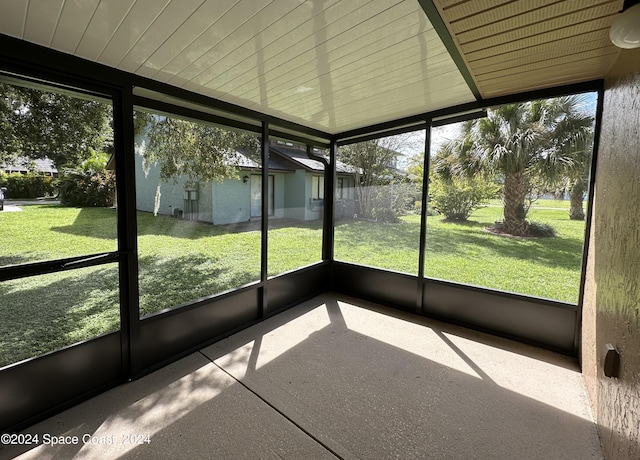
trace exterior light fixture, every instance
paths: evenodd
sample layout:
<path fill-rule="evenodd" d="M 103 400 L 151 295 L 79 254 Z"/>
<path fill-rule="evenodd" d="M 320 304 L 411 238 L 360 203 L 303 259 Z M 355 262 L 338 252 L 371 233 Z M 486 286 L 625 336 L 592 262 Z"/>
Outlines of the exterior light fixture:
<path fill-rule="evenodd" d="M 243 175 L 242 181 L 243 179 L 243 183 L 247 183 L 249 180 L 249 176 L 245 175 L 244 177 Z"/>
<path fill-rule="evenodd" d="M 610 31 L 610 38 L 613 44 L 621 48 L 628 49 L 640 47 L 640 0 L 625 0 L 619 16 L 612 25 Z"/>

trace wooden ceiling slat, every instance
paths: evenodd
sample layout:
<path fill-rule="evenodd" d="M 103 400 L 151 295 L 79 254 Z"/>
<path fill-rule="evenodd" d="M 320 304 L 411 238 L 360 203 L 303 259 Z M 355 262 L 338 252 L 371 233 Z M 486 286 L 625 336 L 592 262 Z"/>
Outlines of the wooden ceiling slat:
<path fill-rule="evenodd" d="M 452 25 L 452 29 L 457 33 L 487 25 L 495 22 L 508 20 L 510 21 L 515 17 L 542 8 L 551 6 L 549 0 L 529 0 L 525 1 L 511 1 L 503 2 L 499 5 L 495 5 L 496 2 L 473 2 L 472 4 L 466 3 L 446 9 L 446 13 Z M 572 7 L 566 11 L 571 11 L 576 8 Z M 575 3 L 572 1 L 565 1 L 564 3 Z M 489 7 L 487 3 L 495 3 Z"/>
<path fill-rule="evenodd" d="M 482 85 L 488 90 L 496 86 L 507 85 L 509 88 L 513 86 L 514 81 L 529 88 L 536 87 L 547 83 L 551 86 L 562 81 L 573 83 L 577 81 L 579 75 L 587 77 L 587 79 L 594 79 L 603 72 L 607 71 L 609 67 L 616 58 L 612 56 L 605 56 L 596 58 L 586 59 L 580 62 L 572 62 L 521 73 L 502 76 L 484 81 Z"/>
<path fill-rule="evenodd" d="M 582 67 L 588 61 L 594 63 L 599 62 L 600 58 L 605 58 L 613 54 L 610 50 L 606 49 L 590 50 L 585 52 L 567 55 L 543 61 L 499 70 L 476 75 L 476 80 L 480 83 L 504 77 L 509 77 L 518 75 L 521 78 L 528 79 L 528 75 L 535 72 L 554 72 L 558 66 L 565 66 L 572 64 L 578 68 Z"/>
<path fill-rule="evenodd" d="M 458 34 L 457 37 L 461 45 L 466 48 L 480 49 L 543 34 L 558 34 L 562 35 L 562 31 L 568 28 L 583 25 L 581 33 L 588 33 L 591 29 L 586 24 L 591 25 L 602 19 L 605 23 L 610 24 L 617 12 L 612 3 L 598 7 L 544 20 L 539 17 L 529 23 L 525 23 L 515 20 L 500 24 L 493 24 L 489 26 Z"/>
<path fill-rule="evenodd" d="M 524 60 L 525 62 L 530 59 L 539 60 L 538 56 L 544 54 L 549 54 L 549 58 L 555 57 L 554 53 L 560 53 L 564 49 L 580 45 L 585 47 L 585 49 L 598 48 L 611 46 L 608 29 L 603 29 L 586 34 L 574 36 L 525 48 L 519 49 L 505 53 L 482 58 L 474 59 L 474 54 L 467 55 L 468 61 L 478 72 L 485 67 L 494 66 L 511 66 L 515 60 Z"/>
<path fill-rule="evenodd" d="M 474 73 L 480 82 L 484 75 L 500 72 L 508 72 L 514 69 L 519 69 L 546 66 L 550 64 L 581 60 L 586 56 L 592 57 L 605 56 L 618 53 L 607 45 L 595 49 L 591 43 L 585 43 L 583 44 L 577 44 L 573 46 L 549 47 L 542 53 L 524 56 L 520 58 L 491 65 L 474 67 Z"/>
<path fill-rule="evenodd" d="M 513 0 L 441 0 L 434 3 L 444 11 L 448 20 L 457 20 L 464 17 L 479 14 L 485 11 L 497 8 L 505 4 L 513 3 Z"/>
<path fill-rule="evenodd" d="M 450 29 L 459 35 L 464 34 L 464 41 L 473 40 L 484 36 L 507 32 L 516 28 L 548 21 L 570 15 L 577 15 L 578 20 L 584 21 L 616 13 L 618 9 L 618 0 L 602 0 L 592 1 L 588 4 L 582 0 L 568 0 L 551 2 L 547 0 L 529 0 L 508 3 L 472 16 L 465 17 L 459 20 L 452 20 Z M 573 23 L 575 19 L 568 19 Z"/>
<path fill-rule="evenodd" d="M 518 50 L 529 48 L 545 43 L 554 42 L 569 37 L 583 35 L 592 31 L 608 29 L 613 21 L 609 18 L 601 18 L 593 21 L 575 24 L 570 26 L 553 30 L 538 33 L 518 39 L 506 39 L 502 40 L 499 36 L 495 36 L 481 42 L 480 41 L 461 46 L 464 53 L 471 59 L 475 60 Z M 536 32 L 534 28 L 531 32 Z"/>

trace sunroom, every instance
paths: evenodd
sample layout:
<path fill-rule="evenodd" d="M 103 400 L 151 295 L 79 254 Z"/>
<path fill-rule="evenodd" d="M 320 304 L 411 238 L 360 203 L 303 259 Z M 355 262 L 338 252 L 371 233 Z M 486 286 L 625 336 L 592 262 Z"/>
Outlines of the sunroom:
<path fill-rule="evenodd" d="M 443 367 L 460 358 L 485 377 L 453 335 L 481 343 L 492 334 L 504 348 L 537 347 L 544 355 L 573 362 L 581 370 L 606 458 L 637 458 L 640 454 L 640 341 L 639 324 L 640 218 L 634 205 L 640 198 L 640 53 L 611 43 L 612 24 L 640 9 L 634 1 L 380 0 L 235 0 L 126 0 L 52 1 L 0 1 L 0 77 L 7 117 L 30 115 L 39 145 L 26 146 L 3 130 L 3 155 L 15 152 L 53 157 L 59 172 L 86 143 L 59 147 L 58 133 L 71 130 L 65 115 L 87 108 L 108 115 L 100 142 L 115 160 L 115 204 L 106 207 L 64 206 L 54 200 L 13 204 L 17 212 L 1 212 L 0 322 L 3 332 L 0 371 L 0 429 L 13 434 L 110 390 L 126 389 L 178 362 L 204 356 L 237 380 L 233 359 L 258 368 L 279 363 L 278 356 L 260 358 L 261 343 L 286 327 L 290 347 L 284 354 L 328 366 L 321 357 L 338 355 L 342 330 L 357 331 L 381 361 L 425 365 L 415 352 L 401 353 L 404 337 L 392 346 L 374 332 L 373 323 L 409 334 L 433 334 L 444 347 Z M 553 112 L 551 100 L 578 104 L 589 132 L 583 219 L 569 219 L 567 200 L 553 200 L 550 181 L 526 181 L 527 226 L 537 220 L 556 229 L 554 238 L 499 231 L 496 221 L 509 221 L 508 200 L 498 198 L 509 185 L 510 171 L 485 164 L 471 174 L 495 193 L 468 220 L 447 219 L 436 202 L 444 151 L 463 135 L 476 135 L 505 108 L 529 111 L 523 117 Z M 154 191 L 156 209 L 164 205 L 160 182 L 179 184 L 171 205 L 197 217 L 199 206 L 212 208 L 198 188 L 201 181 L 234 179 L 228 193 L 250 197 L 249 208 L 227 211 L 249 216 L 245 226 L 233 228 L 178 217 L 182 214 L 143 212 L 135 201 L 141 190 Z M 309 180 L 303 205 L 321 220 L 289 222 L 273 218 L 273 197 L 296 194 L 275 178 L 268 147 L 275 142 L 302 147 L 306 160 L 325 168 Z M 327 435 L 309 434 L 314 423 L 302 409 L 285 410 L 277 404 L 294 397 L 282 391 L 287 366 L 274 367 L 283 379 L 258 397 L 335 457 L 375 456 Z M 423 383 L 437 401 L 479 389 L 462 377 Z M 251 150 L 251 180 L 236 172 L 214 137 L 227 147 L 240 145 Z M 28 96 L 41 101 L 68 101 L 61 112 L 14 107 Z M 350 373 L 323 373 L 338 386 L 366 386 L 349 360 Z M 186 125 L 207 151 L 199 157 L 178 142 Z M 551 169 L 552 149 L 562 144 L 557 136 L 540 150 L 542 163 Z M 545 137 L 550 130 L 506 138 L 514 145 Z M 156 134 L 156 150 L 140 147 L 140 130 Z M 423 456 L 424 449 L 381 452 L 381 456 Z M 478 456 L 508 452 L 498 439 Z M 140 165 L 156 161 L 160 175 L 146 177 Z M 394 378 L 374 387 L 399 392 Z M 493 410 L 480 404 L 472 409 L 489 419 Z M 449 408 L 454 422 L 465 415 L 454 403 Z M 541 178 L 545 172 L 527 163 L 526 173 Z M 411 406 L 400 405 L 412 431 Z M 304 382 L 306 366 L 289 370 Z M 340 173 L 354 177 L 349 194 Z M 393 321 L 404 314 L 410 321 L 401 328 Z M 494 420 L 495 429 L 508 430 L 505 420 Z M 352 353 L 366 360 L 364 351 L 354 345 Z M 87 429 L 97 439 L 109 432 Z M 88 159 L 73 166 L 89 171 Z M 555 118 L 554 130 L 570 117 Z M 259 327 L 261 340 L 249 335 Z M 400 445 L 412 447 L 399 433 Z"/>

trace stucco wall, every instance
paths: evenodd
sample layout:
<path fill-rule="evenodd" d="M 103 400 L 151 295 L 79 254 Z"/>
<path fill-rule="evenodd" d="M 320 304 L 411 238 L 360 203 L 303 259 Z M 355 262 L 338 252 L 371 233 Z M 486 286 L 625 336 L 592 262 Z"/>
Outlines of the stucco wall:
<path fill-rule="evenodd" d="M 585 379 L 593 406 L 606 459 L 640 459 L 640 50 L 622 52 L 606 83 L 601 141 L 598 156 L 593 218 L 584 302 L 582 359 Z M 604 347 L 609 342 L 620 351 L 621 365 L 619 379 L 608 378 L 603 375 L 602 362 Z"/>

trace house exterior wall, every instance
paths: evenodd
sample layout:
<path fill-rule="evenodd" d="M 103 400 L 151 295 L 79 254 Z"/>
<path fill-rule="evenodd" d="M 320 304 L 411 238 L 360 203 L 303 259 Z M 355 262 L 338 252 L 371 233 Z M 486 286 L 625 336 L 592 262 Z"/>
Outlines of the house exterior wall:
<path fill-rule="evenodd" d="M 312 204 L 312 190 L 313 176 L 321 176 L 321 174 L 306 174 L 305 182 L 304 187 L 304 203 L 303 207 L 305 220 L 316 220 L 321 218 L 322 216 L 323 205 L 318 203 Z"/>
<path fill-rule="evenodd" d="M 211 188 L 211 198 L 212 220 L 214 224 L 218 225 L 234 223 L 245 222 L 250 220 L 250 186 L 249 182 L 244 183 L 241 177 L 239 178 L 229 178 L 225 179 L 221 182 L 215 182 L 210 184 Z"/>
<path fill-rule="evenodd" d="M 293 219 L 302 220 L 306 219 L 305 212 L 305 202 L 307 194 L 306 187 L 307 175 L 304 170 L 301 169 L 292 174 L 288 174 L 285 178 L 284 199 L 284 217 Z"/>
<path fill-rule="evenodd" d="M 605 83 L 604 107 L 600 145 L 598 153 L 594 203 L 583 310 L 582 355 L 583 373 L 594 412 L 606 458 L 628 460 L 640 458 L 640 215 L 637 205 L 640 201 L 640 66 L 640 50 L 623 50 Z M 620 372 L 618 378 L 608 378 L 603 375 L 604 346 L 610 342 L 620 352 Z"/>
<path fill-rule="evenodd" d="M 136 168 L 135 174 L 136 178 L 136 208 L 141 211 L 154 212 L 156 198 L 158 187 L 160 192 L 159 196 L 160 200 L 158 214 L 173 215 L 175 209 L 183 210 L 184 206 L 184 200 L 185 180 L 180 178 L 174 183 L 173 181 L 165 182 L 161 181 L 159 169 L 156 165 L 151 165 L 147 168 L 143 168 L 143 158 L 141 152 L 136 148 L 135 162 Z M 201 215 L 200 220 L 206 217 L 206 213 Z M 199 200 L 201 197 L 202 193 L 199 193 Z"/>
<path fill-rule="evenodd" d="M 274 211 L 272 217 L 279 218 L 285 217 L 285 174 L 278 173 L 270 174 L 274 176 Z"/>
<path fill-rule="evenodd" d="M 209 182 L 200 182 L 198 185 L 198 220 L 202 222 L 213 223 L 213 183 Z"/>

